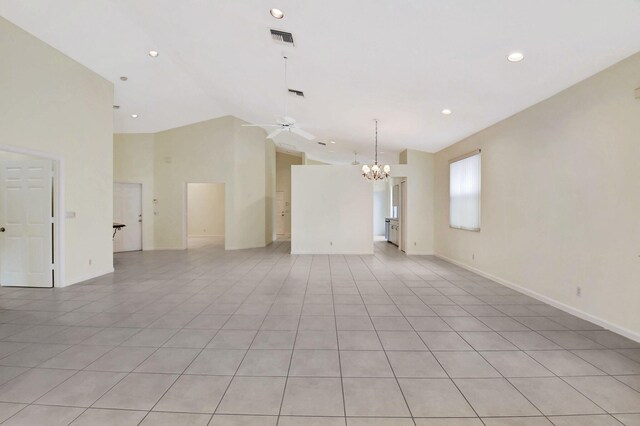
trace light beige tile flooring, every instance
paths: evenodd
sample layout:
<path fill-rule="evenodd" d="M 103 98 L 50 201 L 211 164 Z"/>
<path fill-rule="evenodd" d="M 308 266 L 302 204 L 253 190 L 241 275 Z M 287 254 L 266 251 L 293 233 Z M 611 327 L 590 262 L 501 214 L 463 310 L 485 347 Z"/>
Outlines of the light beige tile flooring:
<path fill-rule="evenodd" d="M 640 344 L 627 339 L 433 257 L 403 255 L 387 243 L 377 243 L 373 256 L 291 256 L 289 242 L 277 242 L 267 248 L 226 252 L 217 246 L 192 250 L 116 254 L 114 274 L 63 289 L 0 288 L 0 422 L 9 425 L 339 425 L 498 426 L 515 425 L 640 425 Z"/>

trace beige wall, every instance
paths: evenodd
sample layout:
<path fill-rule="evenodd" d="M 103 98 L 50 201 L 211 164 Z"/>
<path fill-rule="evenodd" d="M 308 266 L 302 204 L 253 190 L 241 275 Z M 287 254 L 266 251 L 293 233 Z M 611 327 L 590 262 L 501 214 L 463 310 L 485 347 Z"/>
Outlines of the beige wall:
<path fill-rule="evenodd" d="M 276 217 L 275 213 L 276 203 L 275 199 L 276 195 L 276 150 L 274 142 L 268 138 L 265 142 L 265 246 L 276 240 L 275 221 Z"/>
<path fill-rule="evenodd" d="M 304 166 L 292 166 L 292 252 L 297 253 L 371 253 L 373 249 L 373 183 L 364 179 L 361 175 L 361 166 L 336 166 L 326 167 Z M 407 181 L 406 253 L 414 255 L 426 255 L 433 254 L 434 237 L 433 233 L 434 219 L 434 154 L 411 150 L 408 153 L 408 165 L 391 165 L 391 174 L 396 177 L 405 177 Z"/>
<path fill-rule="evenodd" d="M 330 164 L 321 161 L 312 159 L 307 157 L 305 157 L 304 161 L 304 165 L 328 165 Z"/>
<path fill-rule="evenodd" d="M 114 181 L 122 183 L 142 183 L 142 190 L 143 250 L 152 250 L 154 246 L 154 141 L 153 134 L 114 134 Z"/>
<path fill-rule="evenodd" d="M 76 212 L 76 218 L 63 220 L 64 270 L 61 285 L 68 285 L 113 271 L 112 238 L 113 192 L 113 84 L 2 18 L 0 18 L 0 120 L 0 145 L 10 148 L 41 152 L 61 159 L 65 211 Z"/>
<path fill-rule="evenodd" d="M 301 157 L 285 154 L 286 153 L 276 152 L 276 191 L 282 191 L 284 194 L 284 199 L 287 204 L 285 208 L 284 225 L 284 234 L 291 235 L 291 165 L 301 165 L 303 161 Z M 280 211 L 275 213 L 280 214 Z"/>
<path fill-rule="evenodd" d="M 271 242 L 267 237 L 269 226 L 273 218 L 266 217 L 274 195 L 267 192 L 274 187 L 275 147 L 271 152 L 263 129 L 242 126 L 244 122 L 231 115 L 149 135 L 131 134 L 115 136 L 116 179 L 148 182 L 153 194 L 145 197 L 145 205 L 151 203 L 148 219 L 143 211 L 145 229 L 150 223 L 153 228 L 153 241 L 144 249 L 186 249 L 187 223 L 187 183 L 225 183 L 225 248 L 230 249 L 261 247 Z"/>
<path fill-rule="evenodd" d="M 434 195 L 435 191 L 434 172 L 434 154 L 413 150 L 407 150 L 406 158 L 407 164 L 392 166 L 392 176 L 407 177 L 407 196 L 405 233 L 406 239 L 406 254 L 418 254 L 429 255 L 434 253 Z"/>
<path fill-rule="evenodd" d="M 525 290 L 531 294 L 606 325 L 640 340 L 640 100 L 634 99 L 634 89 L 640 86 L 640 53 L 582 82 L 555 96 L 436 154 L 436 252 L 440 255 Z M 480 233 L 451 229 L 448 225 L 448 159 L 482 148 L 482 220 Z M 575 295 L 578 285 L 582 290 L 582 296 Z"/>
<path fill-rule="evenodd" d="M 292 220 L 291 249 L 294 254 L 373 254 L 373 188 L 372 183 L 364 180 L 360 174 L 358 166 L 337 166 L 327 167 L 305 166 L 292 166 Z"/>
<path fill-rule="evenodd" d="M 225 218 L 225 193 L 224 184 L 200 183 L 188 183 L 188 200 L 187 204 L 188 216 L 188 236 L 224 236 Z"/>

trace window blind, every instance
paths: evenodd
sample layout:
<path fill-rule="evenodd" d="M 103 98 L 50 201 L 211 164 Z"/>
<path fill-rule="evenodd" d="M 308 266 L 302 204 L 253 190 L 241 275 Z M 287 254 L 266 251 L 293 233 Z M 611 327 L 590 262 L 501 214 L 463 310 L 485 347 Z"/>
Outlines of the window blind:
<path fill-rule="evenodd" d="M 454 228 L 473 231 L 480 231 L 480 206 L 481 184 L 481 153 L 477 151 L 461 158 L 450 161 L 450 226 Z"/>

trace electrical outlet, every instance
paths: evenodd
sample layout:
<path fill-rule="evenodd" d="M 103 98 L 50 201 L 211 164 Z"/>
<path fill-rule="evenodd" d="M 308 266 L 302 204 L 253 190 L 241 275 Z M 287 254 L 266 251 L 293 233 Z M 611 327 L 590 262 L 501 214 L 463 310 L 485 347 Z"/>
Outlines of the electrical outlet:
<path fill-rule="evenodd" d="M 576 296 L 580 297 L 581 295 L 581 287 L 577 286 L 579 287 L 576 287 Z"/>
<path fill-rule="evenodd" d="M 475 260 L 475 254 L 472 254 L 472 260 Z"/>
<path fill-rule="evenodd" d="M 89 265 L 92 265 L 92 259 L 89 259 L 89 263 L 88 261 Z"/>
<path fill-rule="evenodd" d="M 417 246 L 417 242 L 414 242 L 414 246 Z"/>
<path fill-rule="evenodd" d="M 330 246 L 334 245 L 333 244 L 332 240 L 330 243 Z"/>

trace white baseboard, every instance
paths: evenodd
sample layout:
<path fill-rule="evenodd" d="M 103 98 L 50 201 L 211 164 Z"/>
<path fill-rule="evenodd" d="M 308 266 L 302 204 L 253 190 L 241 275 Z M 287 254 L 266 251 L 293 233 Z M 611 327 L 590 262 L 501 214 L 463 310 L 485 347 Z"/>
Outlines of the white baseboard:
<path fill-rule="evenodd" d="M 435 256 L 441 259 L 491 280 L 506 286 L 510 288 L 561 310 L 584 320 L 589 321 L 604 328 L 640 343 L 640 333 L 626 328 L 561 302 L 496 276 L 492 275 L 481 270 L 440 254 L 436 253 Z"/>
<path fill-rule="evenodd" d="M 66 287 L 92 279 L 100 277 L 114 272 L 114 268 L 112 267 L 104 270 L 88 274 L 71 280 L 67 282 L 63 282 L 62 285 L 58 285 L 54 287 L 62 288 Z"/>
<path fill-rule="evenodd" d="M 291 254 L 294 255 L 374 255 L 373 251 L 369 252 L 339 252 L 341 251 L 335 252 L 304 252 L 306 251 L 298 252 L 293 252 L 292 250 Z"/>

